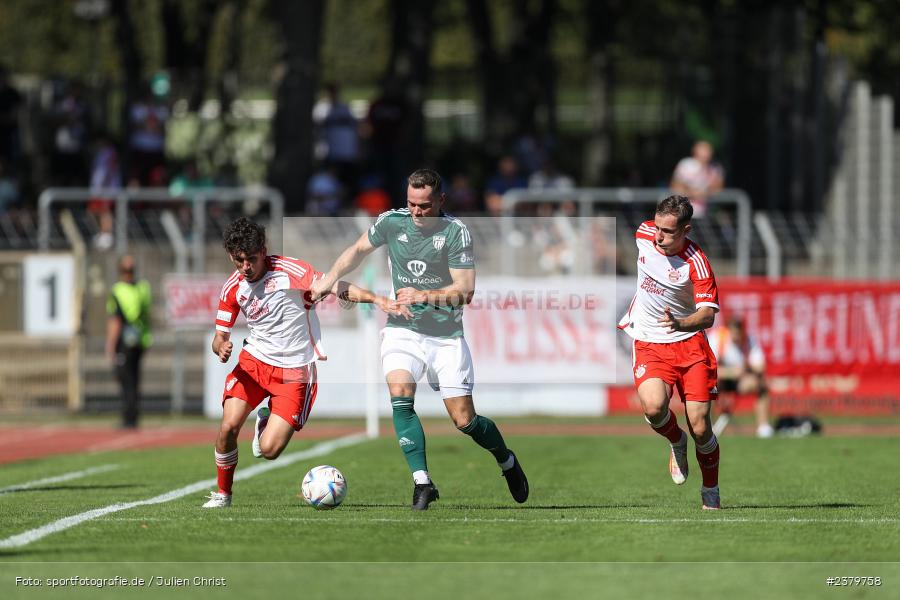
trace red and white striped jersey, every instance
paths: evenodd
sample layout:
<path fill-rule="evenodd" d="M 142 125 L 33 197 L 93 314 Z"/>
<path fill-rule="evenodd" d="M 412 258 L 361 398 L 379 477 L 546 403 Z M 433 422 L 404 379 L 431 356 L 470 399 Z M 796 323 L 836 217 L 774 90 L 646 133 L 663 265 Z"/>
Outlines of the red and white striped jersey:
<path fill-rule="evenodd" d="M 664 311 L 667 306 L 674 318 L 684 318 L 694 313 L 698 307 L 707 306 L 719 310 L 717 286 L 709 261 L 697 244 L 688 239 L 683 250 L 678 255 L 668 256 L 655 246 L 656 228 L 654 221 L 644 221 L 636 231 L 636 242 L 638 249 L 638 267 L 637 290 L 628 310 L 619 323 L 619 328 L 635 339 L 655 343 L 671 343 L 689 338 L 698 332 L 668 332 L 658 321 L 664 317 Z"/>
<path fill-rule="evenodd" d="M 215 325 L 218 331 L 230 332 L 240 310 L 246 318 L 249 332 L 244 349 L 258 359 L 270 365 L 285 368 L 297 368 L 317 360 L 327 359 L 321 340 L 319 321 L 306 293 L 313 281 L 325 276 L 304 261 L 288 257 L 271 255 L 266 257 L 267 272 L 255 282 L 247 282 L 237 269 L 228 279 L 222 289 Z"/>

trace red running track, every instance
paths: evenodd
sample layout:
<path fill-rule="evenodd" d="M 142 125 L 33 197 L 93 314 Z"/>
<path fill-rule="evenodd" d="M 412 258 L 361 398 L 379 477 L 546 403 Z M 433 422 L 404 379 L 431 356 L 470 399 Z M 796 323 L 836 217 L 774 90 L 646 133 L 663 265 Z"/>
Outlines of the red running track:
<path fill-rule="evenodd" d="M 0 464 L 63 454 L 100 452 L 198 445 L 214 445 L 218 423 L 200 426 L 149 426 L 134 430 L 126 430 L 110 427 L 55 424 L 42 426 L 28 425 L 0 425 Z M 501 429 L 505 435 L 599 436 L 614 435 L 653 435 L 647 426 L 640 422 L 631 424 L 575 423 L 513 423 L 501 423 Z M 900 425 L 892 424 L 878 425 L 826 424 L 824 431 L 826 436 L 900 436 Z M 333 438 L 360 432 L 360 427 L 350 425 L 313 424 L 297 434 L 297 438 L 316 439 Z M 428 435 L 459 435 L 450 423 L 437 424 L 425 423 Z M 746 425 L 732 425 L 726 432 L 726 436 L 753 436 L 754 427 Z M 248 440 L 252 438 L 252 427 L 244 427 L 240 439 Z M 383 426 L 381 435 L 390 435 L 389 425 L 387 431 Z"/>

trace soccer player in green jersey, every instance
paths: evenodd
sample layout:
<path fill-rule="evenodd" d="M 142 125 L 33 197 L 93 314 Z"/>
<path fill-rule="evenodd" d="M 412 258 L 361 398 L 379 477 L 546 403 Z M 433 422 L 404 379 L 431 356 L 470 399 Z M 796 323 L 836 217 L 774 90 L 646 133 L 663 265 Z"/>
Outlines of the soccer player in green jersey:
<path fill-rule="evenodd" d="M 474 372 L 469 348 L 463 336 L 463 307 L 473 298 L 475 283 L 475 258 L 470 234 L 463 222 L 441 211 L 445 198 L 440 175 L 433 170 L 419 169 L 408 177 L 407 208 L 382 213 L 373 226 L 341 254 L 325 277 L 314 283 L 311 292 L 314 300 L 328 292 L 336 281 L 357 267 L 363 259 L 381 245 L 387 245 L 392 285 L 399 303 L 411 305 L 412 318 L 391 315 L 382 334 L 381 354 L 384 374 L 390 391 L 395 432 L 414 479 L 413 510 L 425 510 L 439 495 L 427 469 L 424 431 L 414 408 L 416 384 L 425 374 L 432 389 L 440 390 L 447 410 L 456 427 L 492 454 L 500 467 L 513 497 L 519 504 L 526 501 L 529 491 L 527 479 L 516 456 L 508 449 L 495 423 L 476 412 L 473 404 Z"/>

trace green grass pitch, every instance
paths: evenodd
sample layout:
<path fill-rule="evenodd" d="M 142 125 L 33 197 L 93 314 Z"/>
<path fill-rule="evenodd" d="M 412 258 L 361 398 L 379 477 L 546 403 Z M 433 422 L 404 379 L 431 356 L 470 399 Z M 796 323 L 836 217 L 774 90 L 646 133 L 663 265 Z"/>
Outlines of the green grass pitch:
<path fill-rule="evenodd" d="M 409 511 L 412 485 L 401 454 L 392 438 L 367 441 L 235 483 L 234 505 L 229 509 L 201 511 L 202 491 L 164 503 L 137 507 L 90 520 L 21 547 L 0 549 L 0 597 L 35 597 L 36 590 L 14 582 L 17 576 L 63 577 L 67 576 L 226 577 L 230 591 L 244 591 L 252 598 L 261 585 L 295 585 L 299 595 L 309 596 L 335 589 L 348 598 L 407 596 L 416 581 L 428 585 L 431 597 L 524 598 L 566 595 L 570 597 L 643 597 L 665 586 L 688 594 L 703 588 L 732 598 L 751 597 L 900 597 L 900 449 L 900 441 L 890 437 L 778 439 L 723 437 L 721 475 L 723 511 L 700 511 L 699 470 L 690 452 L 692 471 L 685 486 L 673 486 L 667 472 L 667 444 L 655 436 L 520 436 L 506 440 L 519 456 L 531 482 L 531 499 L 524 505 L 514 504 L 492 458 L 463 435 L 428 439 L 429 467 L 442 496 L 427 513 Z M 0 493 L 0 540 L 91 509 L 150 498 L 215 475 L 211 446 L 61 456 L 0 467 L 0 488 L 103 465 L 117 468 L 69 481 Z M 333 511 L 315 511 L 299 498 L 299 483 L 307 468 L 330 463 L 342 470 L 350 487 L 344 505 Z M 136 588 L 96 589 L 75 586 L 55 591 L 68 597 L 145 595 Z M 882 577 L 881 586 L 829 587 L 826 577 Z M 191 597 L 213 597 L 213 587 L 190 586 L 180 591 Z M 258 463 L 244 443 L 238 471 Z M 315 446 L 298 435 L 287 453 Z"/>

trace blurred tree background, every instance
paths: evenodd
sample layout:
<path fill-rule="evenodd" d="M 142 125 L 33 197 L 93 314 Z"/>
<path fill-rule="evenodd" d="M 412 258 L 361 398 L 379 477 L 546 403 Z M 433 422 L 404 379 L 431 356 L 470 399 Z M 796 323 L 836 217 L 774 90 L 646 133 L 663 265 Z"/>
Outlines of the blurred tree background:
<path fill-rule="evenodd" d="M 66 81 L 81 81 L 91 100 L 93 128 L 128 138 L 127 107 L 151 85 L 172 107 L 166 153 L 174 161 L 196 160 L 205 173 L 227 183 L 272 182 L 286 193 L 291 211 L 302 210 L 305 186 L 314 166 L 312 109 L 325 82 L 339 82 L 350 105 L 361 111 L 372 99 L 397 91 L 408 113 L 396 159 L 403 171 L 428 163 L 448 174 L 465 171 L 479 184 L 492 174 L 497 159 L 525 139 L 533 140 L 581 185 L 663 185 L 694 139 L 710 139 L 728 174 L 728 186 L 747 189 L 759 207 L 820 210 L 827 174 L 837 152 L 836 130 L 844 114 L 846 82 L 855 77 L 869 80 L 874 93 L 900 97 L 900 38 L 895 35 L 897 3 L 889 0 L 788 0 L 778 3 L 759 0 L 349 0 L 4 0 L 0 5 L 0 57 L 29 101 L 28 146 L 32 187 L 39 190 L 48 169 L 41 156 L 48 134 L 39 117 L 55 87 Z"/>

